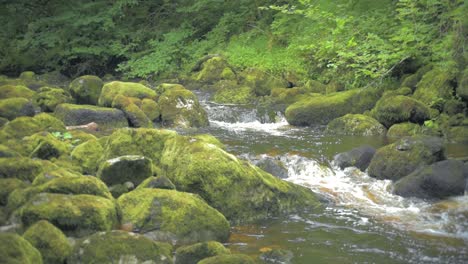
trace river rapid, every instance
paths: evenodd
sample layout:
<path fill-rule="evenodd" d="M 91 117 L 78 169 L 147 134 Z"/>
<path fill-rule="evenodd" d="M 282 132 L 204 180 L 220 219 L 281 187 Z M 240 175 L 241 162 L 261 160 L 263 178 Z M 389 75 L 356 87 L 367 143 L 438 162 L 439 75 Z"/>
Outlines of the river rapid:
<path fill-rule="evenodd" d="M 331 162 L 335 154 L 366 144 L 377 148 L 389 143 L 385 137 L 359 137 L 328 135 L 324 132 L 324 127 L 299 128 L 290 126 L 280 114 L 273 120 L 260 116 L 253 106 L 223 105 L 210 102 L 208 94 L 197 92 L 201 103 L 209 115 L 210 126 L 202 129 L 179 131 L 184 134 L 210 133 L 226 144 L 228 151 L 253 162 L 263 157 L 269 157 L 280 161 L 288 171 L 286 180 L 309 188 L 319 195 L 324 204 L 323 208 L 278 218 L 271 219 L 250 225 L 233 227 L 231 238 L 227 246 L 233 251 L 258 257 L 262 252 L 277 248 L 291 250 L 294 255 L 291 263 L 468 263 L 468 195 L 453 197 L 443 201 L 431 202 L 418 199 L 404 198 L 391 194 L 391 181 L 377 180 L 354 168 L 340 169 L 334 166 Z M 468 145 L 447 144 L 448 157 L 468 157 Z"/>

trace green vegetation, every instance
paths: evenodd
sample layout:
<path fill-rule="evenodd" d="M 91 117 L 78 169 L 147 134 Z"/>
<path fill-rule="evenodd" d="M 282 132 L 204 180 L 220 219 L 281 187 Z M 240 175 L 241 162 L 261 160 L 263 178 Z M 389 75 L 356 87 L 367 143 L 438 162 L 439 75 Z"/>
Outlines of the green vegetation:
<path fill-rule="evenodd" d="M 23 264 L 43 264 L 41 253 L 28 242 L 28 241 L 16 234 L 8 233 L 4 232 L 0 232 L 0 263 Z"/>

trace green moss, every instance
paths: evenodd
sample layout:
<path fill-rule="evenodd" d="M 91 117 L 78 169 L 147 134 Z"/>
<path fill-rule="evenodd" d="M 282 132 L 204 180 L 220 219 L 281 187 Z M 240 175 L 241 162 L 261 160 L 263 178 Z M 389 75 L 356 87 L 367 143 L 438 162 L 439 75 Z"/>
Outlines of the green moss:
<path fill-rule="evenodd" d="M 167 177 L 163 176 L 158 176 L 156 177 L 150 177 L 146 179 L 140 184 L 138 185 L 137 189 L 148 188 L 162 189 L 175 190 L 176 188 L 175 186 Z"/>
<path fill-rule="evenodd" d="M 411 96 L 412 92 L 412 90 L 408 87 L 401 87 L 401 88 L 394 90 L 388 90 L 383 93 L 382 98 L 386 98 L 395 96 L 400 95 L 407 96 Z"/>
<path fill-rule="evenodd" d="M 229 235 L 229 224 L 222 214 L 208 205 L 205 201 L 193 194 L 161 189 L 138 189 L 123 195 L 117 200 L 122 210 L 122 223 L 131 223 L 134 230 L 138 230 L 155 239 L 155 240 L 176 241 L 180 244 L 184 244 L 211 240 L 226 241 Z"/>
<path fill-rule="evenodd" d="M 67 257 L 71 254 L 72 248 L 64 234 L 60 230 L 50 223 L 44 220 L 42 220 L 31 226 L 23 235 L 23 237 L 39 250 L 45 263 L 56 264 L 60 264 L 64 263 Z"/>
<path fill-rule="evenodd" d="M 4 99 L 8 98 L 19 97 L 28 99 L 32 99 L 35 94 L 35 92 L 24 86 L 20 85 L 2 85 L 4 86 L 0 86 L 0 99 Z"/>
<path fill-rule="evenodd" d="M 5 118 L 1 117 L 0 118 L 0 130 L 7 122 L 8 124 L 9 120 Z"/>
<path fill-rule="evenodd" d="M 173 263 L 172 258 L 172 247 L 166 243 L 155 242 L 141 235 L 119 231 L 104 232 L 97 233 L 85 238 L 78 242 L 72 254 L 67 263 L 71 264 L 86 263 L 100 263 L 104 264 L 121 263 L 169 264 Z"/>
<path fill-rule="evenodd" d="M 26 136 L 32 135 L 38 132 L 46 131 L 53 132 L 63 132 L 67 130 L 64 125 L 61 121 L 50 115 L 45 113 L 42 113 L 33 117 L 20 117 L 13 120 L 7 123 L 3 128 L 0 134 L 0 141 L 5 141 L 9 139 L 20 139 Z"/>
<path fill-rule="evenodd" d="M 15 151 L 11 148 L 5 145 L 0 145 L 0 158 L 6 158 L 15 157 L 19 157 L 20 155 L 19 153 Z"/>
<path fill-rule="evenodd" d="M 12 158 L 0 158 L 0 178 L 16 178 L 21 180 L 26 181 L 32 182 L 36 176 L 45 171 L 51 169 L 55 168 L 55 166 L 49 162 L 38 160 L 34 160 L 27 158 L 22 158 L 14 157 Z"/>
<path fill-rule="evenodd" d="M 150 120 L 153 121 L 159 118 L 160 114 L 159 106 L 154 100 L 148 99 L 144 99 L 142 100 L 141 109 Z"/>
<path fill-rule="evenodd" d="M 135 186 L 139 184 L 144 180 L 153 175 L 152 166 L 152 161 L 144 156 L 132 155 L 125 155 L 127 156 L 122 156 L 105 161 L 100 164 L 97 176 L 107 184 L 109 185 L 121 184 L 127 182 L 132 182 Z"/>
<path fill-rule="evenodd" d="M 0 232 L 0 263 L 11 264 L 43 264 L 41 253 L 28 242 L 28 241 L 16 234 Z"/>
<path fill-rule="evenodd" d="M 69 130 L 68 133 L 70 133 L 72 136 L 72 141 L 77 143 L 80 144 L 86 142 L 90 140 L 98 140 L 98 138 L 94 135 L 87 132 L 86 130 L 75 129 L 73 130 Z"/>
<path fill-rule="evenodd" d="M 40 107 L 42 112 L 53 112 L 57 105 L 65 103 L 71 103 L 73 100 L 71 96 L 64 90 L 59 88 L 43 87 L 39 89 L 37 94 L 33 98 L 34 105 Z"/>
<path fill-rule="evenodd" d="M 7 205 L 8 197 L 8 195 L 12 192 L 17 189 L 22 189 L 27 187 L 29 185 L 25 183 L 25 182 L 15 178 L 5 178 L 7 179 L 2 178 L 1 180 L 0 178 L 0 206 L 4 206 Z"/>
<path fill-rule="evenodd" d="M 145 127 L 150 128 L 153 126 L 151 121 L 146 115 L 138 106 L 133 103 L 132 103 L 122 108 L 122 110 L 127 118 L 131 127 Z"/>
<path fill-rule="evenodd" d="M 420 134 L 422 134 L 423 129 L 420 125 L 413 123 L 405 122 L 407 123 L 401 123 L 392 125 L 389 129 L 387 135 L 389 137 L 399 138 L 408 136 L 412 136 Z"/>
<path fill-rule="evenodd" d="M 99 97 L 101 93 L 102 88 L 104 84 L 102 80 L 98 76 L 86 75 L 77 78 L 70 83 L 69 89 L 72 95 L 76 100 L 77 104 L 86 104 L 97 105 Z"/>
<path fill-rule="evenodd" d="M 217 147 L 221 149 L 225 149 L 226 148 L 222 142 L 215 137 L 209 134 L 199 134 L 192 137 L 194 137 L 194 138 L 202 141 L 206 143 L 214 145 Z"/>
<path fill-rule="evenodd" d="M 253 259 L 246 255 L 240 254 L 233 254 L 229 255 L 220 255 L 204 259 L 201 261 L 197 263 L 199 264 L 250 264 L 255 264 L 255 262 Z"/>
<path fill-rule="evenodd" d="M 417 85 L 416 90 L 414 94 L 414 98 L 428 105 L 436 98 L 448 99 L 452 98 L 452 96 L 454 89 L 451 85 L 452 77 L 450 74 L 441 69 L 434 69 L 423 75 L 422 79 Z"/>
<path fill-rule="evenodd" d="M 458 85 L 456 90 L 456 94 L 461 98 L 466 101 L 468 101 L 468 68 L 461 73 L 461 74 L 458 81 Z"/>
<path fill-rule="evenodd" d="M 416 74 L 412 74 L 403 79 L 403 80 L 401 84 L 402 87 L 408 87 L 412 90 L 413 90 L 417 87 L 416 86 L 421 79 L 421 78 L 420 74 L 414 73 Z"/>
<path fill-rule="evenodd" d="M 307 91 L 313 93 L 317 93 L 326 94 L 327 92 L 327 85 L 322 84 L 322 83 L 315 80 L 308 80 L 304 86 L 304 87 Z"/>
<path fill-rule="evenodd" d="M 49 159 L 58 158 L 63 155 L 67 155 L 70 153 L 72 146 L 68 143 L 60 140 L 51 134 L 47 132 L 40 132 L 24 139 L 23 141 L 26 146 L 24 149 L 27 150 L 30 157 L 43 159 L 45 160 Z"/>
<path fill-rule="evenodd" d="M 373 118 L 365 115 L 357 114 L 348 114 L 344 116 L 333 120 L 327 125 L 327 131 L 338 134 L 349 135 L 374 136 L 385 135 L 386 131 L 386 128 L 376 120 Z"/>
<path fill-rule="evenodd" d="M 114 99 L 112 103 L 112 107 L 115 108 L 122 109 L 126 107 L 131 104 L 141 105 L 141 99 L 134 97 L 129 97 L 119 94 Z"/>
<path fill-rule="evenodd" d="M 2 99 L 0 101 L 0 116 L 9 119 L 7 120 L 12 120 L 18 117 L 25 116 L 34 116 L 35 112 L 32 104 L 28 99 L 19 97 L 14 98 Z"/>
<path fill-rule="evenodd" d="M 308 97 L 302 99 L 294 103 L 287 108 L 285 113 L 287 121 L 291 124 L 301 126 L 322 124 L 326 124 L 334 119 L 349 113 L 361 113 L 372 108 L 379 97 L 381 93 L 379 90 L 373 89 L 365 89 L 363 90 L 351 90 L 343 92 L 334 93 L 327 95 Z"/>
<path fill-rule="evenodd" d="M 409 97 L 398 95 L 400 96 L 385 97 L 378 101 L 375 107 L 372 111 L 372 115 L 381 123 L 387 127 L 397 123 L 407 122 L 408 121 L 422 124 L 426 120 L 430 119 L 430 113 L 429 108 L 419 101 Z"/>
<path fill-rule="evenodd" d="M 41 173 L 34 179 L 33 184 L 35 186 L 41 185 L 49 181 L 57 178 L 66 177 L 78 177 L 82 176 L 79 172 L 70 170 L 66 168 L 60 167 L 56 167 L 45 171 Z"/>
<path fill-rule="evenodd" d="M 171 83 L 161 83 L 155 89 L 158 94 L 162 94 L 167 91 L 172 90 L 182 90 L 186 89 L 183 85 L 179 84 Z"/>
<path fill-rule="evenodd" d="M 448 141 L 454 142 L 467 143 L 468 141 L 468 126 L 455 126 L 448 129 L 447 138 L 450 140 Z"/>
<path fill-rule="evenodd" d="M 65 124 L 70 126 L 83 125 L 93 122 L 97 123 L 100 128 L 104 129 L 124 127 L 128 126 L 128 122 L 123 112 L 120 110 L 112 108 L 100 107 L 88 105 L 62 104 L 57 106 L 54 113 L 56 117 L 64 122 Z"/>
<path fill-rule="evenodd" d="M 108 231 L 115 227 L 119 222 L 118 213 L 114 201 L 101 197 L 90 195 L 73 195 L 46 193 L 42 193 L 35 196 L 27 203 L 16 212 L 24 226 L 29 226 L 40 220 L 47 220 L 64 232 L 65 234 L 78 237 L 99 231 Z"/>
<path fill-rule="evenodd" d="M 247 104 L 252 103 L 255 98 L 255 96 L 251 88 L 247 86 L 241 86 L 243 87 L 238 87 L 234 89 L 226 88 L 217 90 L 213 98 L 215 102 L 219 103 L 242 104 Z"/>
<path fill-rule="evenodd" d="M 195 79 L 196 80 L 203 83 L 212 84 L 218 81 L 223 80 L 232 80 L 236 78 L 235 74 L 224 59 L 220 57 L 213 57 L 203 63 L 202 68 L 200 72 L 196 74 Z"/>
<path fill-rule="evenodd" d="M 96 173 L 103 154 L 103 148 L 100 144 L 96 139 L 91 139 L 75 147 L 71 153 L 71 158 L 73 162 L 81 167 L 84 174 L 88 174 L 93 175 Z"/>
<path fill-rule="evenodd" d="M 252 68 L 245 71 L 242 77 L 242 84 L 249 87 L 253 90 L 254 94 L 258 96 L 263 96 L 270 95 L 271 90 L 274 88 L 286 88 L 288 83 L 284 80 L 279 78 L 259 69 Z"/>
<path fill-rule="evenodd" d="M 143 85 L 138 83 L 124 82 L 115 81 L 105 84 L 102 89 L 98 104 L 101 106 L 105 106 L 110 107 L 114 99 L 118 95 L 123 95 L 129 97 L 135 97 L 141 99 L 147 98 L 155 100 L 157 96 L 155 91 Z"/>
<path fill-rule="evenodd" d="M 20 79 L 25 80 L 29 80 L 34 79 L 36 78 L 36 74 L 32 71 L 26 71 L 22 72 L 19 76 Z"/>
<path fill-rule="evenodd" d="M 193 245 L 181 247 L 176 250 L 175 255 L 175 264 L 196 264 L 202 259 L 210 257 L 219 255 L 230 254 L 230 251 L 224 247 L 221 243 L 214 241 L 199 243 Z"/>

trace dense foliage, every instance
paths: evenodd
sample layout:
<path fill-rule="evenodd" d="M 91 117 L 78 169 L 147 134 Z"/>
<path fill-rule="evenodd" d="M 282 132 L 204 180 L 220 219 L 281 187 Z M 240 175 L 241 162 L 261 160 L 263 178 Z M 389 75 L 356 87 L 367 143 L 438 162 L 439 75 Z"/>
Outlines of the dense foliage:
<path fill-rule="evenodd" d="M 467 8 L 463 0 L 338 0 L 334 1 L 316 0 L 239 0 L 233 1 L 211 0 L 160 0 L 156 1 L 128 0 L 87 0 L 76 2 L 52 0 L 0 0 L 0 19 L 0 73 L 17 74 L 24 70 L 44 71 L 59 70 L 70 76 L 93 74 L 117 73 L 127 77 L 156 78 L 169 76 L 189 71 L 199 58 L 208 53 L 222 53 L 234 67 L 254 67 L 277 73 L 294 73 L 306 78 L 313 78 L 325 82 L 337 80 L 349 86 L 361 86 L 374 80 L 411 71 L 418 66 L 430 63 L 442 65 L 454 74 L 465 67 L 467 58 L 465 47 L 467 28 L 466 14 Z"/>

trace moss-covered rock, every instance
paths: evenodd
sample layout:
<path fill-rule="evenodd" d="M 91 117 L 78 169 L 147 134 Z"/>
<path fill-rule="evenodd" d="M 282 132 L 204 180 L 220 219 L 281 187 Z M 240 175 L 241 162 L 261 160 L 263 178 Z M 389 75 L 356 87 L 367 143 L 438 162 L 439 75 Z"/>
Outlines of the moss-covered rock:
<path fill-rule="evenodd" d="M 443 112 L 451 116 L 454 115 L 464 113 L 466 108 L 466 104 L 460 100 L 457 100 L 453 99 L 451 100 L 446 100 L 443 106 Z"/>
<path fill-rule="evenodd" d="M 333 133 L 347 135 L 372 136 L 376 136 L 385 135 L 386 131 L 385 127 L 372 117 L 360 114 L 349 114 L 335 119 L 330 122 L 327 126 L 327 131 Z"/>
<path fill-rule="evenodd" d="M 112 231 L 110 232 L 103 232 L 97 233 L 83 239 L 77 243 L 67 263 L 72 264 L 103 263 L 102 264 L 124 263 L 145 264 L 169 264 L 173 263 L 172 258 L 172 247 L 166 243 L 155 242 L 141 235 L 120 231 Z"/>
<path fill-rule="evenodd" d="M 195 80 L 205 83 L 209 84 L 213 84 L 218 81 L 223 80 L 232 80 L 236 79 L 236 75 L 223 58 L 219 57 L 213 57 L 207 60 L 202 64 L 202 68 L 200 72 L 195 75 Z"/>
<path fill-rule="evenodd" d="M 20 236 L 16 234 L 0 232 L 0 263 L 11 264 L 43 264 L 41 253 L 35 248 L 26 240 Z"/>
<path fill-rule="evenodd" d="M 31 198 L 29 202 L 16 211 L 16 213 L 24 226 L 29 226 L 40 220 L 47 220 L 56 226 L 66 234 L 72 236 L 78 236 L 78 237 L 100 231 L 109 231 L 118 225 L 119 219 L 116 204 L 111 200 L 101 197 L 90 195 L 72 195 L 48 193 L 41 193 Z"/>
<path fill-rule="evenodd" d="M 27 187 L 29 185 L 25 183 L 25 182 L 15 178 L 1 178 L 0 181 L 0 206 L 5 206 L 7 205 L 8 197 L 10 193 L 17 189 L 22 189 Z"/>
<path fill-rule="evenodd" d="M 426 120 L 430 119 L 430 113 L 429 108 L 419 101 L 409 97 L 405 96 L 394 96 L 390 97 L 385 97 L 378 101 L 375 107 L 372 111 L 373 116 L 381 123 L 388 128 L 394 124 L 398 123 L 407 122 L 419 123 L 422 124 Z"/>
<path fill-rule="evenodd" d="M 241 104 L 247 104 L 252 103 L 255 98 L 255 96 L 251 88 L 247 86 L 240 86 L 242 87 L 218 89 L 214 95 L 213 100 L 218 103 Z"/>
<path fill-rule="evenodd" d="M 302 126 L 311 125 L 326 124 L 334 119 L 349 113 L 361 113 L 372 108 L 380 95 L 380 91 L 375 89 L 366 89 L 362 90 L 351 90 L 343 92 L 339 92 L 321 96 L 307 97 L 300 100 L 294 103 L 287 108 L 285 114 L 288 122 L 293 125 Z"/>
<path fill-rule="evenodd" d="M 16 98 L 1 99 L 0 102 L 0 116 L 5 118 L 9 120 L 12 120 L 18 117 L 25 116 L 34 116 L 35 113 L 34 108 L 32 104 L 28 99 L 19 97 L 14 97 Z"/>
<path fill-rule="evenodd" d="M 49 181 L 57 178 L 68 177 L 79 177 L 83 176 L 78 172 L 67 168 L 60 167 L 56 167 L 54 168 L 48 169 L 41 173 L 34 179 L 33 184 L 35 186 L 41 185 Z"/>
<path fill-rule="evenodd" d="M 409 174 L 420 167 L 445 159 L 444 146 L 442 141 L 440 138 L 425 136 L 419 136 L 415 137 L 408 137 L 401 139 L 394 143 L 378 149 L 371 161 L 368 170 L 369 176 L 381 179 L 390 179 L 395 181 Z"/>
<path fill-rule="evenodd" d="M 27 229 L 23 236 L 33 246 L 38 249 L 42 256 L 44 263 L 56 264 L 60 264 L 64 263 L 66 259 L 71 253 L 72 247 L 65 236 L 60 230 L 50 223 L 44 220 L 41 220 Z"/>
<path fill-rule="evenodd" d="M 0 118 L 0 130 L 7 122 L 8 124 L 9 120 L 5 118 L 1 117 Z"/>
<path fill-rule="evenodd" d="M 2 85 L 4 86 L 0 86 L 0 99 L 4 99 L 17 97 L 29 99 L 32 99 L 35 94 L 36 93 L 32 90 L 24 86 L 20 85 Z"/>
<path fill-rule="evenodd" d="M 120 196 L 118 202 L 122 210 L 122 223 L 132 223 L 133 230 L 137 230 L 147 236 L 160 241 L 177 241 L 177 243 L 182 244 L 213 240 L 220 241 L 226 241 L 229 235 L 229 224 L 223 215 L 216 210 L 212 208 L 204 201 L 194 194 L 179 192 L 173 190 L 153 189 L 142 188 Z"/>
<path fill-rule="evenodd" d="M 468 69 L 465 69 L 460 76 L 459 80 L 458 81 L 458 85 L 456 90 L 456 94 L 461 98 L 466 101 L 468 101 Z"/>
<path fill-rule="evenodd" d="M 224 247 L 221 243 L 214 241 L 205 242 L 199 243 L 193 245 L 180 247 L 176 250 L 175 255 L 175 264 L 197 264 L 201 260 L 209 257 L 226 254 L 230 254 L 230 251 Z"/>
<path fill-rule="evenodd" d="M 153 121 L 159 118 L 160 116 L 160 112 L 158 104 L 153 100 L 144 98 L 141 102 L 141 106 L 140 108 L 151 121 Z"/>
<path fill-rule="evenodd" d="M 107 184 L 110 185 L 121 184 L 127 182 L 131 182 L 136 186 L 140 184 L 144 180 L 153 175 L 152 166 L 152 161 L 146 157 L 142 156 L 134 155 L 126 155 L 107 160 L 101 163 L 98 171 L 97 176 Z"/>
<path fill-rule="evenodd" d="M 165 176 L 159 176 L 155 177 L 150 177 L 145 180 L 139 185 L 138 185 L 137 189 L 148 188 L 162 189 L 175 190 L 176 188 L 174 184 Z"/>
<path fill-rule="evenodd" d="M 242 77 L 242 84 L 251 88 L 256 96 L 265 96 L 270 95 L 272 88 L 284 88 L 288 87 L 288 82 L 285 80 L 261 70 L 260 69 L 250 68 L 243 72 Z"/>
<path fill-rule="evenodd" d="M 71 94 L 75 99 L 78 104 L 84 104 L 97 105 L 101 92 L 102 88 L 104 84 L 102 80 L 99 77 L 91 75 L 86 75 L 77 78 L 73 80 L 70 84 L 69 89 Z"/>
<path fill-rule="evenodd" d="M 127 118 L 131 127 L 152 127 L 152 123 L 151 121 L 141 109 L 136 105 L 132 103 L 122 109 L 122 110 Z"/>
<path fill-rule="evenodd" d="M 161 121 L 164 125 L 178 127 L 200 127 L 208 125 L 208 119 L 207 114 L 199 103 L 197 96 L 190 91 L 181 86 L 177 88 L 166 89 L 166 91 L 162 93 L 158 101 L 158 103 L 161 115 Z"/>
<path fill-rule="evenodd" d="M 123 95 L 129 97 L 135 97 L 141 99 L 147 98 L 155 100 L 157 96 L 155 91 L 143 85 L 138 83 L 124 82 L 115 81 L 106 84 L 103 86 L 99 100 L 99 105 L 102 106 L 110 107 L 114 99 L 117 95 Z"/>
<path fill-rule="evenodd" d="M 253 259 L 246 255 L 242 254 L 232 254 L 228 255 L 221 255 L 210 257 L 202 260 L 197 264 L 254 264 L 256 263 Z"/>
<path fill-rule="evenodd" d="M 110 108 L 100 107 L 88 105 L 61 104 L 56 107 L 55 112 L 55 116 L 61 120 L 67 125 L 73 126 L 80 125 L 84 125 L 93 122 L 97 123 L 99 127 L 104 129 L 111 128 L 115 128 L 124 127 L 128 126 L 128 122 L 124 114 L 121 110 Z"/>
<path fill-rule="evenodd" d="M 430 105 L 435 100 L 439 98 L 444 99 L 451 99 L 454 91 L 451 82 L 453 78 L 449 73 L 444 70 L 436 68 L 424 74 L 421 80 L 418 84 L 413 96 L 416 99 L 422 102 L 427 105 Z"/>
<path fill-rule="evenodd" d="M 450 142 L 457 142 L 464 143 L 468 142 L 468 126 L 455 126 L 449 128 L 447 133 L 446 136 Z"/>
<path fill-rule="evenodd" d="M 304 87 L 306 90 L 312 93 L 316 93 L 325 94 L 327 93 L 327 85 L 321 83 L 321 82 L 314 80 L 308 80 L 304 86 Z M 334 92 L 336 92 L 335 90 Z"/>
<path fill-rule="evenodd" d="M 5 145 L 0 145 L 0 158 L 4 158 L 17 157 L 21 156 L 20 154 L 11 148 Z"/>
<path fill-rule="evenodd" d="M 53 112 L 58 104 L 69 103 L 73 101 L 72 97 L 67 93 L 69 92 L 59 88 L 43 87 L 38 90 L 37 94 L 34 95 L 33 99 L 34 105 L 38 106 L 43 112 Z"/>
<path fill-rule="evenodd" d="M 271 98 L 274 104 L 282 104 L 287 106 L 299 100 L 307 97 L 320 96 L 320 94 L 316 93 L 309 93 L 306 88 L 300 87 L 295 87 L 291 88 L 273 88 L 271 91 L 270 99 Z"/>
<path fill-rule="evenodd" d="M 0 158 L 0 178 L 16 178 L 21 180 L 26 181 L 32 182 L 36 176 L 43 172 L 47 170 L 56 168 L 52 163 L 45 161 L 38 160 L 34 160 L 29 158 L 24 158 L 14 157 L 12 158 Z"/>
<path fill-rule="evenodd" d="M 100 161 L 103 154 L 103 148 L 97 139 L 91 139 L 75 147 L 71 153 L 71 158 L 73 162 L 74 162 L 82 168 L 82 172 L 85 174 L 93 175 L 97 172 Z"/>
<path fill-rule="evenodd" d="M 25 71 L 23 72 L 19 75 L 19 79 L 25 80 L 29 80 L 34 79 L 36 78 L 36 74 L 32 71 Z"/>
<path fill-rule="evenodd" d="M 23 142 L 28 146 L 23 148 L 30 153 L 27 153 L 30 157 L 43 159 L 48 160 L 59 157 L 66 154 L 69 154 L 71 150 L 71 144 L 60 140 L 58 138 L 47 132 L 40 132 L 24 139 Z"/>
<path fill-rule="evenodd" d="M 387 133 L 387 137 L 396 138 L 400 138 L 409 136 L 424 135 L 440 136 L 441 132 L 436 128 L 431 128 L 422 126 L 418 124 L 407 122 L 405 123 L 401 123 L 392 125 L 389 129 Z"/>
<path fill-rule="evenodd" d="M 42 113 L 33 117 L 20 117 L 13 120 L 7 123 L 0 132 L 0 141 L 11 139 L 20 139 L 26 136 L 32 135 L 38 132 L 46 131 L 51 132 L 62 132 L 66 131 L 65 125 L 61 121 L 50 115 L 45 113 Z"/>

